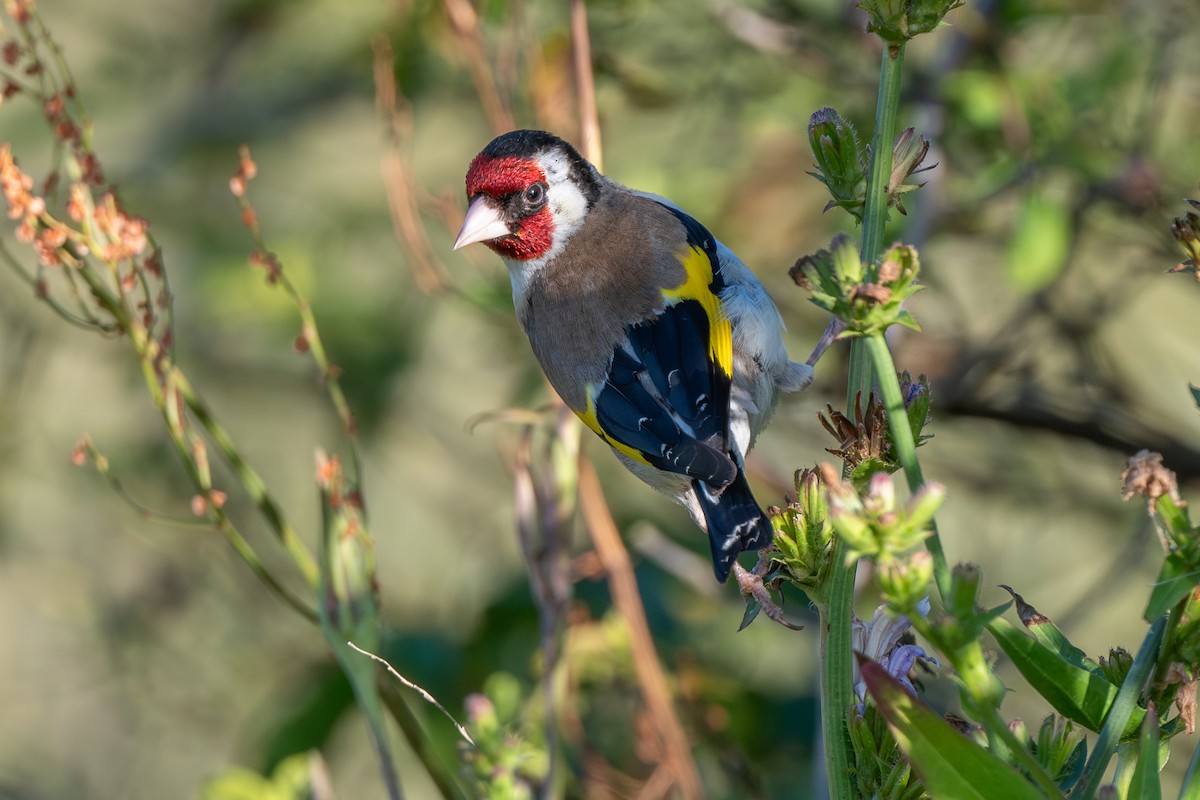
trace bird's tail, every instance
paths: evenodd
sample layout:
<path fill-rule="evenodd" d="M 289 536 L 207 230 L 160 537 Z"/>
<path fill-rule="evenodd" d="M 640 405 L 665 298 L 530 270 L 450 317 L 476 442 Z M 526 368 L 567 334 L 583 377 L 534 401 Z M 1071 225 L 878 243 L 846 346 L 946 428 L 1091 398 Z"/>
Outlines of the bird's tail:
<path fill-rule="evenodd" d="M 699 480 L 693 482 L 693 488 L 705 520 L 711 548 L 716 578 L 722 583 L 726 581 L 738 554 L 743 551 L 764 549 L 773 542 L 773 527 L 752 494 L 743 471 L 739 468 L 736 476 L 730 484 L 720 489 L 715 489 Z"/>

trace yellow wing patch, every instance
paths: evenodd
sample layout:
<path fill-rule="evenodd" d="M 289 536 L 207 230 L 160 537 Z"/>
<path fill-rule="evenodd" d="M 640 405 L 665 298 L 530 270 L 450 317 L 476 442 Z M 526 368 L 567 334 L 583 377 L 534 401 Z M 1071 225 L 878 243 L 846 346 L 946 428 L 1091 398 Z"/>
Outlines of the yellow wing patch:
<path fill-rule="evenodd" d="M 669 305 L 685 300 L 696 300 L 701 304 L 709 321 L 710 357 L 720 368 L 726 377 L 732 377 L 732 335 L 730 322 L 721 307 L 720 300 L 712 291 L 710 286 L 714 278 L 712 264 L 707 254 L 701 249 L 690 245 L 679 254 L 678 258 L 686 273 L 685 282 L 672 289 L 664 289 L 662 293 Z"/>
<path fill-rule="evenodd" d="M 637 449 L 624 444 L 610 437 L 600 425 L 596 413 L 595 399 L 597 394 L 597 388 L 595 384 L 589 384 L 586 388 L 587 406 L 585 410 L 574 410 L 583 423 L 614 449 L 636 462 L 651 466 L 645 457 Z"/>

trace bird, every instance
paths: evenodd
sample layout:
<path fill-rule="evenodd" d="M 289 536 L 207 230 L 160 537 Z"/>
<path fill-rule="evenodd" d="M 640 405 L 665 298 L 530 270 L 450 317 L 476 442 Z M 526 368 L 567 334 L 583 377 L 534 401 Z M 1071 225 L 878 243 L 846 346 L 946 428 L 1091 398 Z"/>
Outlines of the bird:
<path fill-rule="evenodd" d="M 604 176 L 568 142 L 543 130 L 516 130 L 496 137 L 471 160 L 465 179 L 468 207 L 453 249 L 481 242 L 501 257 L 509 271 L 515 314 L 550 385 L 565 403 L 639 479 L 681 503 L 709 540 L 716 579 L 725 583 L 740 552 L 766 549 L 773 541 L 772 524 L 751 492 L 745 473 L 745 457 L 774 412 L 778 393 L 802 391 L 813 380 L 812 366 L 790 361 L 783 340 L 784 323 L 778 310 L 752 271 L 695 219 L 664 197 L 632 190 Z"/>

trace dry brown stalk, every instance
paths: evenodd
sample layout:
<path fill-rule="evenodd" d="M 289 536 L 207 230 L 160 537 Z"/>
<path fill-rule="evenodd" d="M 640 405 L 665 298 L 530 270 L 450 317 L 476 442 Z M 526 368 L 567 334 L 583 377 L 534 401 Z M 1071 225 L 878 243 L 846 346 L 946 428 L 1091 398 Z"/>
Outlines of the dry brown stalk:
<path fill-rule="evenodd" d="M 502 100 L 483 41 L 478 14 L 469 0 L 442 0 L 447 16 L 469 70 L 485 114 L 495 134 L 499 134 L 515 129 L 515 122 L 511 111 Z"/>
<path fill-rule="evenodd" d="M 607 572 L 610 593 L 617 611 L 628 627 L 632 657 L 640 689 L 660 738 L 666 763 L 670 765 L 674 780 L 684 800 L 697 800 L 704 797 L 704 791 L 691 753 L 690 742 L 675 711 L 664 671 L 657 655 L 634 574 L 631 560 L 607 505 L 596 472 L 589 460 L 580 459 L 579 500 L 583 519 L 597 553 Z"/>
<path fill-rule="evenodd" d="M 418 289 L 426 295 L 444 291 L 448 286 L 445 269 L 433 252 L 420 214 L 409 164 L 401 151 L 402 143 L 411 137 L 412 129 L 411 106 L 399 93 L 395 82 L 393 52 L 387 38 L 381 34 L 372 39 L 376 105 L 384 130 L 384 148 L 382 156 L 382 169 L 387 199 L 396 236 L 411 257 L 411 269 Z"/>
<path fill-rule="evenodd" d="M 603 171 L 601 134 L 597 107 L 585 0 L 571 0 L 571 17 L 572 51 L 580 121 L 580 149 L 585 158 L 592 162 L 598 170 Z"/>

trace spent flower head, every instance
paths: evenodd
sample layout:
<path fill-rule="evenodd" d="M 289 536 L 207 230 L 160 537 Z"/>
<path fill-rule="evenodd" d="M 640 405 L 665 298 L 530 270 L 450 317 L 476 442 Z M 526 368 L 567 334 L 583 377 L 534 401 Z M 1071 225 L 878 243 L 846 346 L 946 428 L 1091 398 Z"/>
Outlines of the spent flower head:
<path fill-rule="evenodd" d="M 963 0 L 862 0 L 857 5 L 868 14 L 867 30 L 876 34 L 890 46 L 897 46 L 920 34 L 930 32 L 940 25 L 947 13 L 963 4 Z"/>
<path fill-rule="evenodd" d="M 849 466 L 851 479 L 856 483 L 864 482 L 877 472 L 893 472 L 899 467 L 891 453 L 891 443 L 885 407 L 876 400 L 874 393 L 870 394 L 864 409 L 861 392 L 855 398 L 852 417 L 827 404 L 825 414 L 818 413 L 818 419 L 827 432 L 837 440 L 837 446 L 825 451 L 843 460 Z"/>
<path fill-rule="evenodd" d="M 914 175 L 933 169 L 937 164 L 925 165 L 924 160 L 930 148 L 930 141 L 922 135 L 916 135 L 912 127 L 904 129 L 896 138 L 893 147 L 893 165 L 888 186 L 889 205 L 894 205 L 901 214 L 907 213 L 903 203 L 904 195 L 921 188 L 922 183 L 911 183 L 907 180 Z"/>
<path fill-rule="evenodd" d="M 1148 512 L 1154 522 L 1161 541 L 1165 549 L 1185 548 L 1186 552 L 1173 553 L 1173 557 L 1184 557 L 1200 562 L 1200 532 L 1193 528 L 1186 503 L 1179 495 L 1177 479 L 1175 473 L 1163 464 L 1163 455 L 1143 449 L 1128 460 L 1126 468 L 1121 474 L 1123 484 L 1122 499 L 1127 501 L 1136 495 L 1145 498 Z"/>
<path fill-rule="evenodd" d="M 1165 494 L 1180 502 L 1176 474 L 1164 465 L 1162 454 L 1143 449 L 1128 459 L 1125 470 L 1120 474 L 1123 484 L 1122 499 L 1127 501 L 1136 495 L 1144 497 L 1151 505 Z"/>
<path fill-rule="evenodd" d="M 919 260 L 915 248 L 897 244 L 885 251 L 877 264 L 867 265 L 862 263 L 857 249 L 845 234 L 834 237 L 830 247 L 799 259 L 789 273 L 796 283 L 810 292 L 812 302 L 841 320 L 846 326 L 839 339 L 884 332 L 894 323 L 919 331 L 920 327 L 910 313 L 903 308 L 904 301 L 923 288 L 915 282 L 919 272 Z"/>

